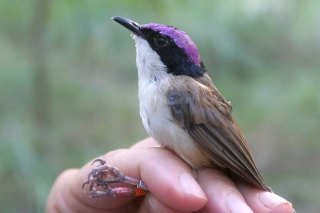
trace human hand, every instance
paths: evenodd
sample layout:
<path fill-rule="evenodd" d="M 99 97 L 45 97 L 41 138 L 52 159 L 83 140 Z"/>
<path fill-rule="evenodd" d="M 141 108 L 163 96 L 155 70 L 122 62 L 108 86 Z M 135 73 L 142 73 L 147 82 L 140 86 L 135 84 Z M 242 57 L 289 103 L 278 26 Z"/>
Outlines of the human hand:
<path fill-rule="evenodd" d="M 293 213 L 291 203 L 276 195 L 271 193 L 262 191 L 242 182 L 234 183 L 226 174 L 219 170 L 213 169 L 200 169 L 197 173 L 197 180 L 195 180 L 192 169 L 182 160 L 172 152 L 159 146 L 153 139 L 149 138 L 134 145 L 128 149 L 123 149 L 112 151 L 101 157 L 109 164 L 116 167 L 123 173 L 134 178 L 141 179 L 148 187 L 150 191 L 146 196 L 140 197 L 111 197 L 95 198 L 91 199 L 88 194 L 84 193 L 81 187 L 92 168 L 91 163 L 88 163 L 80 169 L 69 169 L 60 174 L 53 186 L 49 195 L 46 206 L 46 212 L 75 212 L 79 213 L 86 212 L 98 213 L 106 212 L 164 212 L 168 213 L 173 212 L 230 212 Z"/>

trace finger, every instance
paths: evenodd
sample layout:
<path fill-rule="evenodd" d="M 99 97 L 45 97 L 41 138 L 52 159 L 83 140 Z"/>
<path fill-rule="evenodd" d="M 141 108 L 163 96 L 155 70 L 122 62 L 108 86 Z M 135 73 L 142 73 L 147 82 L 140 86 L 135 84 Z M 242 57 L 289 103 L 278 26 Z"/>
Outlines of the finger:
<path fill-rule="evenodd" d="M 133 196 L 102 197 L 94 198 L 89 198 L 89 192 L 88 186 L 85 186 L 83 190 L 81 187 L 85 180 L 87 180 L 89 172 L 97 165 L 92 165 L 92 161 L 91 161 L 80 169 L 78 174 L 76 178 L 72 182 L 70 187 L 72 190 L 73 195 L 77 197 L 77 199 L 93 209 L 115 210 L 118 212 L 127 212 L 128 208 L 132 210 L 137 208 L 132 201 L 136 198 Z M 108 159 L 107 163 L 115 167 L 119 168 L 120 172 L 122 172 L 126 175 L 125 169 L 121 168 L 120 164 L 112 164 L 113 155 L 115 156 L 119 153 L 123 152 L 128 153 L 127 156 L 128 158 L 135 153 L 130 153 L 125 149 L 120 149 L 112 151 L 101 157 L 97 157 L 100 159 Z M 111 187 L 116 187 L 120 185 L 116 184 Z"/>
<path fill-rule="evenodd" d="M 144 201 L 140 207 L 138 213 L 157 213 L 161 212 L 170 213 L 181 213 L 181 210 L 177 210 L 169 207 L 165 205 L 156 197 L 152 194 L 150 193 L 146 195 Z"/>
<path fill-rule="evenodd" d="M 77 184 L 75 185 L 71 184 L 79 177 L 79 171 L 81 170 L 75 169 L 68 169 L 60 174 L 56 180 L 48 197 L 46 205 L 46 212 L 59 212 L 80 213 L 92 212 L 91 213 L 107 212 L 95 207 L 94 204 L 95 199 L 90 199 L 93 201 L 92 205 L 86 205 L 88 204 L 79 198 L 84 194 L 82 191 L 81 195 L 78 190 L 81 186 Z M 124 212 L 128 212 L 128 210 L 133 209 L 133 206 L 126 205 L 119 209 L 118 213 Z"/>
<path fill-rule="evenodd" d="M 165 148 L 159 147 L 152 148 L 148 147 L 149 148 L 136 148 L 120 152 L 112 153 L 104 157 L 108 164 L 116 166 L 125 174 L 133 178 L 142 179 L 149 189 L 152 194 L 164 205 L 170 208 L 182 211 L 194 211 L 203 207 L 206 201 L 206 198 L 204 193 L 194 178 L 190 167 L 182 160 L 173 153 Z"/>
<path fill-rule="evenodd" d="M 263 213 L 292 213 L 293 211 L 292 204 L 286 200 L 279 196 L 273 193 L 262 191 L 254 187 L 253 187 L 246 183 L 238 181 L 237 184 L 240 191 L 244 197 L 249 206 L 251 207 L 254 212 Z"/>
<path fill-rule="evenodd" d="M 237 212 L 246 213 L 253 213 L 253 212 L 246 203 L 236 186 L 230 179 L 226 174 L 219 170 L 213 169 L 200 169 L 197 173 L 197 178 L 199 183 L 201 187 L 204 191 L 208 200 L 204 208 L 198 212 L 208 212 L 223 213 L 228 212 L 233 213 Z"/>
<path fill-rule="evenodd" d="M 84 192 L 82 185 L 84 181 L 88 178 L 88 174 L 92 167 L 90 162 L 80 169 L 69 169 L 60 174 L 56 180 L 48 197 L 46 206 L 47 212 L 75 212 L 79 213 L 86 212 L 109 212 L 103 210 L 115 210 L 120 213 L 123 212 L 127 212 L 138 208 L 132 201 L 135 197 L 120 197 L 116 200 L 122 205 L 108 205 L 108 201 L 109 202 L 113 203 L 114 199 L 110 197 L 105 199 L 93 199 L 89 198 L 89 194 Z"/>
<path fill-rule="evenodd" d="M 68 169 L 59 175 L 59 176 L 56 180 L 51 190 L 47 200 L 46 207 L 46 212 L 72 212 L 75 210 L 71 209 L 70 209 L 69 205 L 73 198 L 71 196 L 67 199 L 64 198 L 67 193 L 64 189 L 68 188 L 64 186 L 66 182 L 67 183 L 70 176 L 72 176 L 76 173 L 78 173 L 78 169 Z M 79 204 L 79 208 L 84 207 L 83 205 Z"/>
<path fill-rule="evenodd" d="M 153 138 L 149 137 L 150 138 L 147 138 L 137 143 L 130 147 L 130 149 L 140 148 L 153 147 L 160 147 L 160 146 Z"/>
<path fill-rule="evenodd" d="M 192 210 L 191 211 L 200 209 L 206 203 L 206 197 L 198 184 L 192 176 L 192 172 L 187 164 L 178 157 L 168 150 L 160 147 L 158 148 L 137 148 L 130 150 L 117 150 L 108 153 L 102 158 L 106 160 L 108 164 L 115 166 L 126 175 L 138 179 L 142 179 L 156 198 L 157 197 L 164 205 L 174 209 L 180 209 L 184 211 Z M 84 194 L 81 190 L 81 186 L 84 180 L 86 180 L 88 174 L 92 167 L 88 164 L 79 171 L 77 179 L 73 180 L 71 189 L 74 189 L 73 194 L 77 196 L 77 199 L 81 200 L 86 203 L 86 205 L 98 208 L 102 208 L 107 206 L 112 209 L 118 208 L 127 204 L 135 198 L 133 197 L 110 197 L 91 199 L 88 198 L 88 194 Z"/>

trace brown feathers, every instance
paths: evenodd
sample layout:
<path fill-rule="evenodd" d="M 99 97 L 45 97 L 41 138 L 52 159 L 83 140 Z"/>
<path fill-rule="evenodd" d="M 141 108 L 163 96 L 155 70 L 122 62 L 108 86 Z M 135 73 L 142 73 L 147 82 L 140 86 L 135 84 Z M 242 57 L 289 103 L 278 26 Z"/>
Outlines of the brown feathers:
<path fill-rule="evenodd" d="M 200 79 L 196 79 L 186 76 L 179 76 L 172 79 L 171 85 L 167 93 L 169 105 L 175 122 L 189 134 L 195 142 L 207 156 L 212 161 L 212 165 L 199 165 L 199 167 L 204 166 L 211 166 L 215 165 L 228 170 L 235 175 L 245 180 L 263 190 L 271 191 L 264 183 L 256 167 L 254 160 L 246 143 L 244 136 L 236 123 L 231 116 L 231 106 L 222 96 L 213 84 L 209 76 L 205 75 Z"/>

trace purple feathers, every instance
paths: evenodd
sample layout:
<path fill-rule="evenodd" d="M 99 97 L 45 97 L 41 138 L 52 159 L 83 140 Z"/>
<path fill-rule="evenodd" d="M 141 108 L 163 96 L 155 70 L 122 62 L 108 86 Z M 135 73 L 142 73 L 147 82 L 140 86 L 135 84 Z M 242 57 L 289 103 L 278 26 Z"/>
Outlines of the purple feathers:
<path fill-rule="evenodd" d="M 162 24 L 151 23 L 149 24 L 140 25 L 141 28 L 148 28 L 159 32 L 164 35 L 166 35 L 172 38 L 175 42 L 178 47 L 184 49 L 190 60 L 194 62 L 197 65 L 199 65 L 201 61 L 200 56 L 199 54 L 196 46 L 188 35 L 183 31 L 177 29 L 171 26 L 164 25 Z"/>

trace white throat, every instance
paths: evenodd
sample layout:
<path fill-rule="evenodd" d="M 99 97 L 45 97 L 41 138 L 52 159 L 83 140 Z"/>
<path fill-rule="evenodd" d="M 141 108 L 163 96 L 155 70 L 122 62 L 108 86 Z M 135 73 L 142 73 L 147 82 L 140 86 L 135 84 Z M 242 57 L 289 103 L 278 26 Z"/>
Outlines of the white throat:
<path fill-rule="evenodd" d="M 136 62 L 138 70 L 139 84 L 139 87 L 143 85 L 140 85 L 141 84 L 149 84 L 154 82 L 155 81 L 160 81 L 164 78 L 169 76 L 169 75 L 166 71 L 166 67 L 161 60 L 159 56 L 150 46 L 146 40 L 138 36 L 134 35 L 133 38 L 135 40 L 136 46 Z"/>
<path fill-rule="evenodd" d="M 161 125 L 164 123 L 163 118 L 169 116 L 169 109 L 167 103 L 166 93 L 167 91 L 166 84 L 173 76 L 166 72 L 166 67 L 161 60 L 158 54 L 152 49 L 147 41 L 140 37 L 134 35 L 133 38 L 136 44 L 136 62 L 138 70 L 139 84 L 139 95 L 138 93 L 139 101 L 140 115 L 142 119 L 143 124 L 148 133 L 157 140 L 161 142 L 155 133 L 157 132 L 161 132 L 161 128 L 157 131 L 156 129 L 166 125 Z"/>
<path fill-rule="evenodd" d="M 179 126 L 173 121 L 171 111 L 168 105 L 167 92 L 170 87 L 171 82 L 174 80 L 175 76 L 167 73 L 166 67 L 161 60 L 159 56 L 150 46 L 146 40 L 134 35 L 133 38 L 136 43 L 136 61 L 138 70 L 139 84 L 139 102 L 140 114 L 144 126 L 149 135 L 155 139 L 159 144 L 172 150 L 186 161 L 190 165 L 196 168 L 200 166 L 194 161 L 192 156 L 200 156 L 202 155 L 190 136 Z M 207 159 L 201 159 L 197 162 L 203 163 L 199 165 L 204 165 L 203 162 Z"/>

